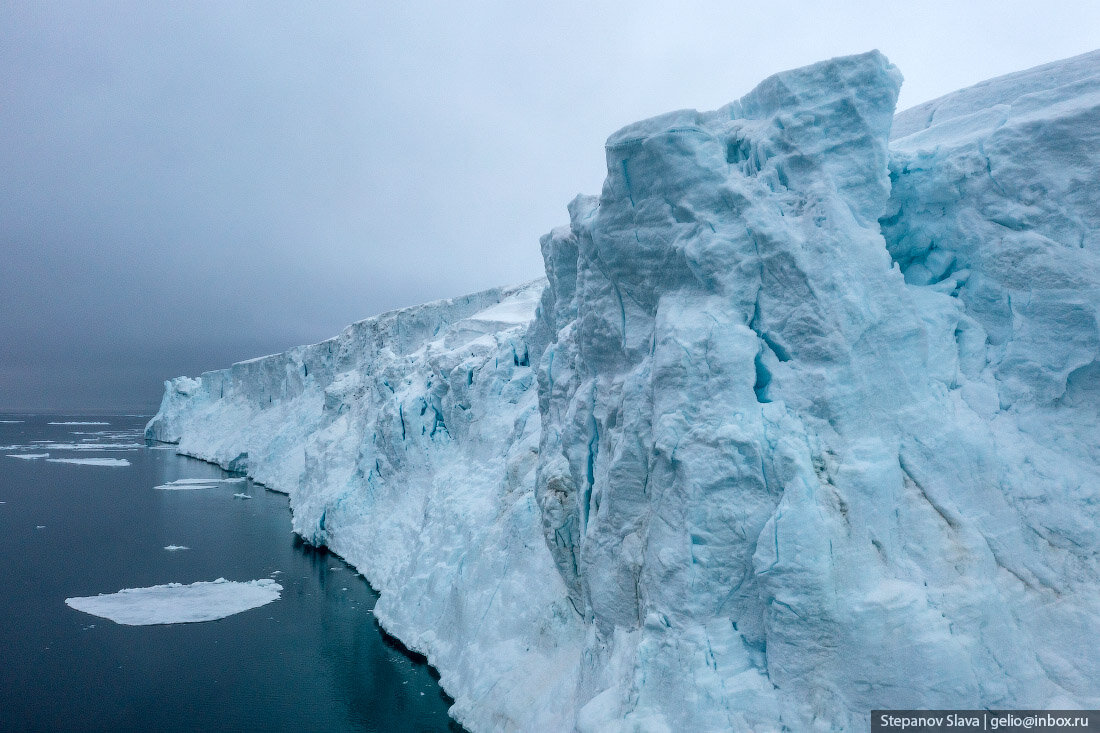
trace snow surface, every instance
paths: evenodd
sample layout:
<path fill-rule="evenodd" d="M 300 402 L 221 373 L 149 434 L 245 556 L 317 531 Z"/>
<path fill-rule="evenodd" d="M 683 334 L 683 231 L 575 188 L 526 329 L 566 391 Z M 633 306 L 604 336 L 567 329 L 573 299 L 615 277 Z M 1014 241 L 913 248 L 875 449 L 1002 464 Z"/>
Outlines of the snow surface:
<path fill-rule="evenodd" d="M 272 579 L 263 579 L 244 582 L 229 581 L 221 578 L 211 582 L 198 582 L 187 585 L 173 583 L 142 588 L 124 589 L 115 593 L 65 599 L 65 603 L 76 610 L 105 618 L 124 625 L 146 625 L 200 622 L 220 619 L 264 605 L 278 599 L 283 587 Z"/>
<path fill-rule="evenodd" d="M 604 191 L 569 204 L 570 222 L 541 239 L 548 280 L 397 311 L 354 324 L 335 339 L 171 382 L 146 435 L 290 494 L 295 532 L 344 556 L 379 590 L 378 621 L 438 668 L 455 717 L 471 730 L 861 730 L 872 708 L 1100 708 L 1100 648 L 1084 642 L 1100 632 L 1100 195 L 1100 54 L 1091 54 L 979 85 L 893 117 L 901 74 L 876 51 L 778 74 L 717 112 L 678 111 L 628 126 L 608 139 Z"/>
<path fill-rule="evenodd" d="M 46 458 L 48 462 L 62 463 L 95 466 L 122 467 L 131 465 L 129 461 L 125 459 L 109 458 Z"/>

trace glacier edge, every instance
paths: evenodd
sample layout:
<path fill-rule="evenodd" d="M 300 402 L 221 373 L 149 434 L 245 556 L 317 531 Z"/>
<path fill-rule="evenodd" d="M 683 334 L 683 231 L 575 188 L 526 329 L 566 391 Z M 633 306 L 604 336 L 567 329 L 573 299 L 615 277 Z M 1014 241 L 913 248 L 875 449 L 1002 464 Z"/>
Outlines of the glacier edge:
<path fill-rule="evenodd" d="M 346 557 L 381 594 L 375 613 L 385 629 L 437 666 L 455 718 L 472 730 L 839 730 L 862 728 L 871 707 L 1100 707 L 1100 652 L 1076 641 L 1100 632 L 1100 138 L 1100 52 L 1004 77 L 894 116 L 900 73 L 876 51 L 777 74 L 718 112 L 679 111 L 628 126 L 608 139 L 605 189 L 569 204 L 570 222 L 541 239 L 548 279 L 388 313 L 353 325 L 335 339 L 170 383 L 146 434 L 290 494 L 295 532 Z"/>

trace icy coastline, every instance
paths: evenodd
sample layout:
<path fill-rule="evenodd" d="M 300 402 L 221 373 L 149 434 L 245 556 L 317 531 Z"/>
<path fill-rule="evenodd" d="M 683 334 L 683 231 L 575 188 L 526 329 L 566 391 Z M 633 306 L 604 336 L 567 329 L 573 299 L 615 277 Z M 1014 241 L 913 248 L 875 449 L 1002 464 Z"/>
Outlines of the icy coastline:
<path fill-rule="evenodd" d="M 432 662 L 455 705 L 451 714 L 471 730 L 861 730 L 872 707 L 1100 707 L 1100 651 L 1079 642 L 1100 632 L 1100 190 L 1100 52 L 990 81 L 893 116 L 901 75 L 882 55 L 872 52 L 783 72 L 716 112 L 679 111 L 628 126 L 607 140 L 608 176 L 601 195 L 573 200 L 569 224 L 542 238 L 547 280 L 387 313 L 355 324 L 329 341 L 171 381 L 146 434 L 290 495 L 295 532 L 344 556 L 381 592 L 375 612 L 385 629 Z"/>

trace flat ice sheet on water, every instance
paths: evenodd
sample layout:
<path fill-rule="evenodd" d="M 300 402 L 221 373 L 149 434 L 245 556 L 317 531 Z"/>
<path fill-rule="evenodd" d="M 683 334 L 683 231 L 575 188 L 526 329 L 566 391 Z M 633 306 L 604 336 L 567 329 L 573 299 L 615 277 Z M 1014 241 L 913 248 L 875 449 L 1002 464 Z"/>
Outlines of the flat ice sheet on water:
<path fill-rule="evenodd" d="M 199 490 L 216 488 L 220 484 L 242 483 L 247 480 L 243 478 L 230 478 L 226 479 L 180 479 L 152 487 L 156 490 Z"/>
<path fill-rule="evenodd" d="M 75 426 L 100 425 L 110 425 L 110 422 L 92 421 L 65 421 L 61 422 L 48 422 L 47 425 Z"/>
<path fill-rule="evenodd" d="M 116 593 L 85 597 L 66 598 L 65 603 L 76 610 L 105 618 L 124 625 L 148 625 L 201 622 L 223 618 L 264 605 L 278 599 L 283 587 L 272 579 L 263 579 L 241 582 L 220 578 L 211 582 L 198 582 L 187 585 L 172 583 L 143 588 L 123 589 Z"/>
<path fill-rule="evenodd" d="M 35 459 L 48 458 L 49 453 L 31 453 L 27 454 L 7 454 L 7 457 L 18 458 L 28 460 Z"/>
<path fill-rule="evenodd" d="M 119 467 L 130 466 L 130 462 L 126 459 L 108 458 L 46 458 L 48 462 L 64 463 L 82 465 Z"/>

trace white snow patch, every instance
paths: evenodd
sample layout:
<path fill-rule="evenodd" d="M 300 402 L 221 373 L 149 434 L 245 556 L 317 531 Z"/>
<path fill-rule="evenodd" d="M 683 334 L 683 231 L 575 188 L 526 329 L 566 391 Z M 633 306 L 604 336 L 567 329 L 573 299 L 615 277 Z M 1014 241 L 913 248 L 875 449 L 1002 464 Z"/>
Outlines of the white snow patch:
<path fill-rule="evenodd" d="M 116 593 L 85 597 L 66 598 L 65 603 L 76 610 L 105 618 L 124 625 L 145 625 L 199 622 L 219 619 L 259 607 L 278 599 L 283 588 L 271 578 L 240 582 L 220 578 L 211 582 L 198 582 L 187 585 L 172 583 L 143 588 L 123 589 Z"/>

